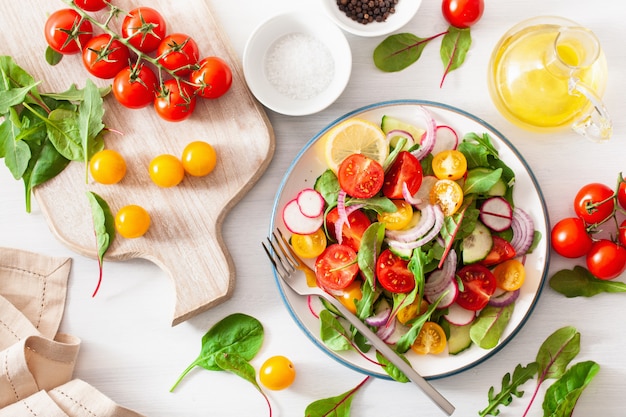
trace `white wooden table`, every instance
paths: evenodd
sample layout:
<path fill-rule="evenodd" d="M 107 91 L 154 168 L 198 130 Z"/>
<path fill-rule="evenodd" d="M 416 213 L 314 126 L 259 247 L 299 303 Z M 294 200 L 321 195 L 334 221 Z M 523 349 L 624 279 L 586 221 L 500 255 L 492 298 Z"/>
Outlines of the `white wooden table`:
<path fill-rule="evenodd" d="M 370 55 L 382 38 L 359 38 L 348 35 L 354 59 L 352 79 L 339 100 L 320 114 L 304 117 L 287 117 L 267 111 L 276 133 L 276 153 L 268 170 L 258 183 L 229 214 L 224 224 L 224 236 L 237 268 L 237 278 L 232 299 L 176 327 L 170 327 L 172 304 L 170 282 L 156 266 L 146 261 L 108 263 L 105 267 L 105 283 L 96 298 L 91 298 L 97 261 L 77 255 L 59 243 L 51 234 L 36 204 L 30 216 L 23 211 L 23 188 L 4 167 L 0 168 L 0 246 L 22 248 L 53 256 L 69 256 L 74 259 L 62 331 L 83 339 L 75 376 L 89 382 L 117 402 L 150 417 L 268 415 L 264 401 L 249 383 L 229 374 L 197 369 L 190 374 L 173 394 L 168 391 L 180 373 L 199 354 L 201 337 L 220 318 L 238 311 L 257 317 L 265 326 L 266 338 L 263 348 L 253 363 L 257 369 L 264 358 L 278 354 L 290 357 L 299 372 L 295 384 L 287 390 L 269 393 L 276 416 L 303 416 L 305 407 L 315 400 L 344 393 L 362 380 L 364 376 L 340 365 L 312 344 L 292 320 L 281 300 L 260 243 L 267 234 L 274 196 L 281 177 L 299 150 L 318 131 L 350 110 L 379 101 L 405 98 L 438 101 L 458 107 L 481 118 L 503 133 L 522 153 L 538 179 L 553 221 L 572 214 L 571 201 L 579 187 L 594 180 L 614 184 L 619 172 L 626 169 L 626 79 L 622 75 L 626 62 L 622 31 L 626 8 L 621 2 L 606 0 L 589 1 L 577 0 L 486 0 L 484 17 L 472 30 L 473 44 L 463 67 L 449 74 L 443 88 L 438 88 L 442 71 L 437 41 L 426 47 L 420 61 L 399 74 L 384 74 L 375 68 Z M 614 119 L 614 139 L 605 145 L 592 144 L 568 131 L 550 136 L 533 134 L 514 127 L 497 112 L 488 96 L 486 74 L 489 57 L 499 37 L 518 21 L 541 14 L 564 16 L 592 29 L 598 35 L 607 56 L 610 77 L 604 100 Z M 598 362 L 602 369 L 582 395 L 574 416 L 622 416 L 626 371 L 622 320 L 626 315 L 626 295 L 600 295 L 590 299 L 566 299 L 546 286 L 530 320 L 511 343 L 489 360 L 461 374 L 432 382 L 457 408 L 456 416 L 473 416 L 486 406 L 489 386 L 499 386 L 502 376 L 518 364 L 533 361 L 539 346 L 548 335 L 562 326 L 571 325 L 581 331 L 581 352 L 576 361 L 589 359 Z M 352 416 L 385 416 L 442 415 L 437 408 L 412 385 L 374 379 L 353 398 Z M 240 58 L 247 38 L 256 26 L 273 14 L 296 7 L 318 8 L 317 0 L 210 1 Z M 419 13 L 403 30 L 425 37 L 447 28 L 440 12 L 440 0 L 424 0 Z M 521 415 L 530 397 L 531 385 L 526 396 L 503 411 L 503 416 Z M 551 273 L 575 263 L 553 255 L 550 269 Z M 539 398 L 529 415 L 542 416 Z"/>

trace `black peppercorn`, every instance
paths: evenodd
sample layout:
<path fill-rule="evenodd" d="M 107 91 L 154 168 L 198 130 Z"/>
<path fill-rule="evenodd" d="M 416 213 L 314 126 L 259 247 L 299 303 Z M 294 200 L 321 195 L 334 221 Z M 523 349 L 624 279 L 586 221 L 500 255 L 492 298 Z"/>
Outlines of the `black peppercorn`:
<path fill-rule="evenodd" d="M 398 4 L 399 0 L 336 0 L 336 3 L 340 11 L 342 11 L 349 18 L 362 24 L 367 24 L 373 22 L 381 22 L 386 20 L 389 16 L 395 12 L 395 6 Z"/>

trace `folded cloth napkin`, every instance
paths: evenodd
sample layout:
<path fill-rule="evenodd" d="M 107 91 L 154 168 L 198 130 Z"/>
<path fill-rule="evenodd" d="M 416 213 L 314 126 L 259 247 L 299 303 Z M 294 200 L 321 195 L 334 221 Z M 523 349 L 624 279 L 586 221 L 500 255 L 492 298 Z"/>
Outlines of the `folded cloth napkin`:
<path fill-rule="evenodd" d="M 64 309 L 71 258 L 55 258 L 15 249 L 0 248 L 0 417 L 34 416 L 45 417 L 142 417 L 135 412 L 118 405 L 86 382 L 72 378 L 74 368 L 81 341 L 76 337 L 58 332 Z"/>

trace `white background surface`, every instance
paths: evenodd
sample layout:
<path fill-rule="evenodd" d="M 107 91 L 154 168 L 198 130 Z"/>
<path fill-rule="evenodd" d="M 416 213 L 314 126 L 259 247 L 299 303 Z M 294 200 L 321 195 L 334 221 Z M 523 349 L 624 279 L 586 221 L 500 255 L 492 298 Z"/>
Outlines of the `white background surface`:
<path fill-rule="evenodd" d="M 104 281 L 97 298 L 91 299 L 97 262 L 77 255 L 60 244 L 51 234 L 36 204 L 31 215 L 24 213 L 22 184 L 13 180 L 5 167 L 0 168 L 0 246 L 26 249 L 53 256 L 68 256 L 74 258 L 65 315 L 60 330 L 83 339 L 75 376 L 89 382 L 117 402 L 150 417 L 249 416 L 267 416 L 266 403 L 250 384 L 230 374 L 195 369 L 172 394 L 168 389 L 199 353 L 201 337 L 213 324 L 230 313 L 241 312 L 255 316 L 264 324 L 266 340 L 253 365 L 258 369 L 265 358 L 278 354 L 289 356 L 297 367 L 298 379 L 287 391 L 269 392 L 275 416 L 303 416 L 306 405 L 318 399 L 338 395 L 356 386 L 365 377 L 340 365 L 317 348 L 298 329 L 282 303 L 260 243 L 266 235 L 277 185 L 296 154 L 315 133 L 350 110 L 379 101 L 408 98 L 438 101 L 458 107 L 485 120 L 506 136 L 522 153 L 538 179 L 553 221 L 572 214 L 571 202 L 576 191 L 585 183 L 598 181 L 613 185 L 619 172 L 626 169 L 626 79 L 621 75 L 626 64 L 622 30 L 626 7 L 620 1 L 546 0 L 505 1 L 486 0 L 484 17 L 472 30 L 473 43 L 464 65 L 449 75 L 442 89 L 438 87 L 443 70 L 437 40 L 426 47 L 419 62 L 398 74 L 385 74 L 375 69 L 371 57 L 374 48 L 384 38 L 358 38 L 348 35 L 353 54 L 353 74 L 347 89 L 334 105 L 316 115 L 304 117 L 283 116 L 267 111 L 276 133 L 276 155 L 264 176 L 229 214 L 222 230 L 237 268 L 236 288 L 230 300 L 174 328 L 169 326 L 173 304 L 170 282 L 157 267 L 146 261 L 106 263 Z M 488 95 L 486 83 L 487 61 L 499 37 L 518 21 L 543 14 L 564 16 L 592 29 L 598 35 L 607 56 L 610 77 L 604 100 L 614 119 L 614 139 L 606 145 L 592 144 L 568 131 L 552 135 L 536 135 L 514 127 L 497 112 Z M 550 333 L 567 324 L 581 331 L 581 352 L 576 361 L 595 360 L 602 368 L 580 399 L 574 416 L 622 416 L 626 361 L 623 351 L 623 319 L 626 314 L 625 295 L 609 294 L 587 299 L 566 299 L 546 286 L 530 320 L 509 345 L 486 362 L 461 374 L 432 382 L 455 405 L 459 416 L 475 415 L 487 405 L 487 390 L 518 364 L 533 361 L 539 346 Z M 354 397 L 352 416 L 377 416 L 444 415 L 412 385 L 373 379 Z M 251 30 L 271 15 L 297 7 L 319 10 L 315 0 L 210 1 L 240 58 Z M 440 1 L 425 0 L 416 16 L 403 30 L 424 37 L 443 31 L 447 26 L 440 13 Z M 528 384 L 526 395 L 502 411 L 502 416 L 522 415 L 534 386 Z M 550 272 L 575 265 L 553 254 Z M 529 415 L 541 416 L 540 397 Z"/>

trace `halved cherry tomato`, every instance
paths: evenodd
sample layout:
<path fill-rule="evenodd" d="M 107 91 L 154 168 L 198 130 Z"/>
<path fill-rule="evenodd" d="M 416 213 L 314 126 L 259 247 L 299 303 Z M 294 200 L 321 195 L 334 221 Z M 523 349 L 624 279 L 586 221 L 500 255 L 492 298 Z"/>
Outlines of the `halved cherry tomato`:
<path fill-rule="evenodd" d="M 290 243 L 293 249 L 299 257 L 307 259 L 311 258 L 315 258 L 321 254 L 325 249 L 327 245 L 327 240 L 323 229 L 319 229 L 311 234 L 306 235 L 292 234 Z"/>
<path fill-rule="evenodd" d="M 127 39 L 132 46 L 145 53 L 151 53 L 157 49 L 161 41 L 165 38 L 167 30 L 166 22 L 162 15 L 155 9 L 148 7 L 137 7 L 129 12 L 124 18 L 121 29 L 121 33 L 123 38 Z"/>
<path fill-rule="evenodd" d="M 377 194 L 382 187 L 385 175 L 382 166 L 376 161 L 362 154 L 353 154 L 349 156 L 340 164 L 338 172 L 338 179 L 340 187 L 349 195 L 356 198 L 370 198 Z"/>
<path fill-rule="evenodd" d="M 428 302 L 424 299 L 416 298 L 412 303 L 406 306 L 401 308 L 398 312 L 396 318 L 400 323 L 404 324 L 420 315 L 425 313 L 429 306 Z"/>
<path fill-rule="evenodd" d="M 362 237 L 366 229 L 370 226 L 371 222 L 365 213 L 360 210 L 356 210 L 348 215 L 348 224 L 344 224 L 342 230 L 342 244 L 347 245 L 357 252 L 359 251 Z M 326 223 L 328 232 L 331 238 L 337 240 L 337 237 L 335 233 L 336 225 L 339 220 L 339 210 L 335 207 L 326 215 Z"/>
<path fill-rule="evenodd" d="M 403 151 L 398 154 L 396 159 L 387 172 L 385 176 L 383 188 L 383 194 L 390 199 L 403 199 L 403 183 L 405 183 L 410 194 L 413 195 L 418 191 L 421 185 L 423 177 L 421 164 L 417 158 L 409 152 Z"/>
<path fill-rule="evenodd" d="M 415 341 L 411 346 L 411 349 L 418 354 L 422 355 L 429 354 L 440 354 L 445 350 L 447 342 L 445 332 L 441 326 L 437 323 L 428 321 L 424 323 Z"/>
<path fill-rule="evenodd" d="M 511 259 L 499 264 L 494 268 L 493 273 L 496 279 L 497 287 L 506 291 L 514 291 L 521 288 L 525 280 L 526 274 L 525 268 L 521 261 L 517 259 Z"/>
<path fill-rule="evenodd" d="M 118 72 L 122 70 L 128 66 L 130 55 L 128 47 L 116 39 L 112 39 L 111 35 L 107 34 L 101 34 L 90 39 L 84 47 L 82 56 L 84 65 L 88 72 L 94 76 L 99 78 L 106 79 L 114 78 Z"/>
<path fill-rule="evenodd" d="M 554 250 L 560 255 L 569 258 L 577 258 L 583 256 L 589 252 L 593 243 L 591 236 L 587 232 L 585 223 L 580 217 L 572 217 L 570 218 L 565 218 L 556 223 L 552 229 L 551 234 L 551 243 Z"/>
<path fill-rule="evenodd" d="M 356 313 L 357 309 L 355 300 L 361 301 L 362 297 L 362 293 L 361 286 L 363 281 L 356 279 L 345 288 L 337 292 L 333 292 L 334 296 L 350 311 L 353 313 Z"/>
<path fill-rule="evenodd" d="M 411 291 L 415 288 L 415 276 L 408 268 L 408 261 L 403 259 L 396 255 L 388 249 L 385 249 L 378 258 L 376 264 L 376 274 L 378 281 L 383 288 L 393 293 L 407 293 Z"/>
<path fill-rule="evenodd" d="M 492 266 L 513 258 L 516 256 L 516 252 L 512 245 L 505 239 L 501 237 L 496 235 L 492 235 L 493 245 L 491 250 L 486 257 L 480 263 L 486 266 Z"/>
<path fill-rule="evenodd" d="M 46 40 L 50 48 L 61 54 L 74 54 L 80 52 L 82 49 L 93 36 L 93 26 L 88 20 L 82 19 L 78 12 L 72 9 L 60 9 L 51 14 L 46 21 L 44 31 Z"/>
<path fill-rule="evenodd" d="M 356 262 L 357 256 L 356 252 L 350 247 L 342 244 L 332 244 L 326 248 L 322 254 L 317 259 L 315 263 L 315 271 L 318 284 L 321 288 L 331 291 L 341 290 L 349 286 L 355 279 L 359 271 L 358 263 Z"/>
<path fill-rule="evenodd" d="M 434 173 L 437 178 L 442 179 L 457 180 L 463 177 L 467 170 L 467 160 L 463 153 L 457 150 L 450 149 L 448 150 L 444 150 L 434 155 L 431 165 Z"/>
<path fill-rule="evenodd" d="M 615 208 L 615 199 L 613 198 L 614 190 L 602 183 L 591 183 L 582 187 L 576 195 L 574 199 L 574 208 L 576 215 L 585 221 L 589 225 L 599 223 L 611 216 Z"/>
<path fill-rule="evenodd" d="M 599 279 L 608 280 L 614 279 L 626 270 L 626 249 L 623 247 L 607 239 L 602 239 L 594 242 L 586 258 L 586 263 L 587 267 L 592 274 Z"/>
<path fill-rule="evenodd" d="M 397 209 L 395 212 L 383 212 L 378 214 L 377 218 L 379 222 L 384 224 L 386 229 L 391 230 L 401 230 L 410 224 L 413 216 L 413 209 L 411 204 L 404 200 L 392 200 Z"/>
<path fill-rule="evenodd" d="M 491 271 L 485 266 L 478 264 L 464 266 L 457 274 L 462 282 L 462 290 L 460 290 L 456 300 L 457 304 L 468 310 L 475 311 L 483 309 L 488 303 L 490 298 L 494 293 L 497 287 L 496 279 Z"/>
<path fill-rule="evenodd" d="M 460 185 L 454 181 L 446 179 L 440 179 L 431 188 L 429 196 L 431 204 L 438 204 L 442 209 L 444 215 L 449 216 L 455 213 L 460 207 L 463 201 L 463 191 Z"/>

